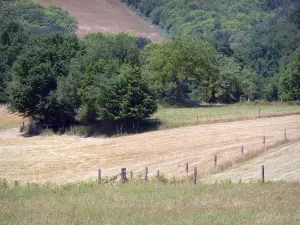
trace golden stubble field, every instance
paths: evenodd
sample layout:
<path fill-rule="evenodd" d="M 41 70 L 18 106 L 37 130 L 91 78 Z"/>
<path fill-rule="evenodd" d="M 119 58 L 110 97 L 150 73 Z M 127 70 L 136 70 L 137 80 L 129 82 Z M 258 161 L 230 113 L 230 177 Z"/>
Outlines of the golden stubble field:
<path fill-rule="evenodd" d="M 300 182 L 300 141 L 299 141 L 295 143 L 288 143 L 283 146 L 275 148 L 262 154 L 257 157 L 252 159 L 247 162 L 235 165 L 231 168 L 219 173 L 207 176 L 203 178 L 203 181 L 210 183 L 214 183 L 218 181 L 230 180 L 235 183 L 240 181 L 244 182 L 255 181 L 261 179 L 261 166 L 264 165 L 265 169 L 265 179 L 268 181 L 285 181 L 294 182 L 292 181 Z"/>
<path fill-rule="evenodd" d="M 17 128 L 0 132 L 0 177 L 11 181 L 15 180 L 35 182 L 46 182 L 65 183 L 80 180 L 85 180 L 97 177 L 97 168 L 102 168 L 103 176 L 112 176 L 119 173 L 121 168 L 125 167 L 136 174 L 144 171 L 145 166 L 149 167 L 151 177 L 158 169 L 169 177 L 174 176 L 181 177 L 185 176 L 185 163 L 189 162 L 191 168 L 197 165 L 199 174 L 209 173 L 213 166 L 214 153 L 219 153 L 219 160 L 221 164 L 240 155 L 241 145 L 245 145 L 245 153 L 263 148 L 262 137 L 266 135 L 267 147 L 284 140 L 284 129 L 288 129 L 288 138 L 293 141 L 300 139 L 300 115 L 282 117 L 260 119 L 195 126 L 165 130 L 115 138 L 82 138 L 75 136 L 40 136 L 28 138 L 21 137 Z M 292 153 L 291 157 L 295 157 Z"/>
<path fill-rule="evenodd" d="M 115 34 L 120 32 L 124 32 L 129 33 L 136 36 L 141 36 L 150 38 L 153 42 L 160 42 L 164 40 L 162 36 L 155 27 L 145 21 L 133 12 L 131 11 L 123 4 L 118 0 L 87 0 L 83 1 L 65 0 L 35 0 L 38 2 L 46 6 L 55 5 L 60 7 L 66 10 L 73 16 L 77 19 L 78 23 L 78 35 L 82 37 L 90 33 L 101 32 Z"/>

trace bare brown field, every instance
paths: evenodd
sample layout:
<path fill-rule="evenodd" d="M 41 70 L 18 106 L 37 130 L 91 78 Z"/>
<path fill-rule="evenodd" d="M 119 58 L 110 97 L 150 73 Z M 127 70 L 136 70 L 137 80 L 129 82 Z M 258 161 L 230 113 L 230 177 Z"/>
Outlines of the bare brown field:
<path fill-rule="evenodd" d="M 242 164 L 236 165 L 230 169 L 224 171 L 216 174 L 204 177 L 203 181 L 210 183 L 213 183 L 217 181 L 231 180 L 233 182 L 239 182 L 240 179 L 245 182 L 254 181 L 261 179 L 261 166 L 264 165 L 265 167 L 265 179 L 268 181 L 300 181 L 300 141 L 294 143 L 288 143 L 287 145 L 279 147 L 272 149 L 257 157 L 247 162 Z"/>
<path fill-rule="evenodd" d="M 52 136 L 44 137 L 40 136 L 28 138 L 20 136 L 17 129 L 12 129 L 0 132 L 0 178 L 4 178 L 12 181 L 15 180 L 35 182 L 44 182 L 49 181 L 57 183 L 64 183 L 79 180 L 84 180 L 97 177 L 97 169 L 102 167 L 104 176 L 111 176 L 119 173 L 121 167 L 125 167 L 136 174 L 143 171 L 147 165 L 150 171 L 150 176 L 154 175 L 158 169 L 169 177 L 173 175 L 180 177 L 185 176 L 185 163 L 189 162 L 190 168 L 197 166 L 200 174 L 208 173 L 212 170 L 214 154 L 219 153 L 219 163 L 225 162 L 239 156 L 241 144 L 245 145 L 245 152 L 254 151 L 263 147 L 262 138 L 265 134 L 268 147 L 284 139 L 284 129 L 288 129 L 288 139 L 295 139 L 300 138 L 300 115 L 291 116 L 213 124 L 158 131 L 136 135 L 113 138 L 82 138 L 74 136 Z"/>
<path fill-rule="evenodd" d="M 153 42 L 160 42 L 164 39 L 155 27 L 149 24 L 133 12 L 131 11 L 123 4 L 118 0 L 87 0 L 83 1 L 65 0 L 35 0 L 38 2 L 45 5 L 45 6 L 54 5 L 58 6 L 66 10 L 73 16 L 77 19 L 78 23 L 78 35 L 82 37 L 90 33 L 101 32 L 113 34 L 124 32 L 129 33 L 136 36 L 141 36 L 150 38 Z"/>

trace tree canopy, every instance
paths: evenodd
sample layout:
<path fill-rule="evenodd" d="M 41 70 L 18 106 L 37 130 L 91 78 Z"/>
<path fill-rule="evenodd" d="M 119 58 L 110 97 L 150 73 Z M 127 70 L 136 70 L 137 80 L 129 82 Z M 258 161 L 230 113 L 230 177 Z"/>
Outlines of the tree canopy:
<path fill-rule="evenodd" d="M 144 52 L 146 68 L 150 74 L 154 75 L 155 79 L 159 79 L 166 81 L 174 82 L 177 87 L 177 101 L 182 104 L 183 98 L 183 86 L 185 81 L 189 78 L 195 78 L 199 83 L 204 83 L 210 80 L 214 80 L 218 72 L 217 63 L 217 53 L 211 45 L 206 41 L 190 37 L 185 37 L 181 38 L 176 38 L 165 44 L 155 44 L 148 47 L 147 51 Z"/>
<path fill-rule="evenodd" d="M 135 122 L 149 117 L 156 111 L 158 102 L 194 105 L 204 101 L 211 102 L 231 103 L 261 99 L 270 100 L 300 100 L 300 94 L 300 41 L 300 7 L 298 1 L 289 0 L 273 1 L 256 1 L 244 0 L 240 1 L 174 0 L 123 0 L 154 23 L 167 31 L 169 40 L 162 43 L 152 43 L 148 38 L 134 37 L 124 33 L 113 35 L 100 33 L 87 35 L 81 40 L 74 33 L 78 23 L 64 11 L 56 7 L 44 7 L 31 1 L 19 0 L 0 0 L 0 102 L 8 102 L 11 111 L 16 112 L 26 117 L 31 117 L 43 123 L 68 124 L 75 122 L 112 124 L 117 123 Z"/>
<path fill-rule="evenodd" d="M 6 91 L 7 84 L 11 79 L 11 68 L 18 56 L 22 53 L 24 46 L 29 39 L 30 36 L 36 36 L 59 32 L 62 33 L 74 33 L 77 27 L 77 23 L 75 19 L 69 16 L 67 12 L 59 8 L 53 6 L 46 8 L 29 0 L 1 0 L 0 3 L 0 74 L 0 103 L 7 102 L 8 98 Z"/>

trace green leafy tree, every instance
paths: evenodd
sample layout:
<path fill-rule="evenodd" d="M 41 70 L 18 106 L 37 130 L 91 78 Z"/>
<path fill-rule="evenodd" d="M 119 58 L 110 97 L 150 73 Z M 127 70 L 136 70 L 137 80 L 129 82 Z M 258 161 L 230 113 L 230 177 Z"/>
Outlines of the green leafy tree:
<path fill-rule="evenodd" d="M 78 116 L 78 120 L 82 121 L 87 123 L 95 121 L 99 119 L 97 114 L 99 107 L 97 108 L 98 101 L 102 96 L 105 92 L 102 92 L 103 88 L 107 85 L 108 81 L 112 79 L 119 75 L 120 71 L 120 63 L 116 60 L 112 60 L 108 61 L 101 59 L 97 62 L 87 67 L 86 70 L 79 80 L 77 87 L 77 93 L 80 100 L 80 105 L 77 111 Z"/>
<path fill-rule="evenodd" d="M 30 36 L 52 33 L 53 32 L 58 32 L 73 33 L 77 27 L 77 23 L 74 18 L 70 17 L 67 12 L 59 8 L 53 6 L 45 8 L 45 7 L 30 0 L 16 0 L 4 1 L 0 0 L 0 5 L 0 103 L 8 101 L 7 88 L 7 84 L 11 79 L 11 69 L 18 56 L 22 53 L 24 47 Z"/>
<path fill-rule="evenodd" d="M 65 105 L 61 104 L 57 101 L 57 95 L 56 91 L 59 78 L 67 76 L 69 71 L 69 65 L 71 60 L 77 53 L 80 49 L 80 43 L 76 36 L 60 34 L 56 33 L 47 36 L 43 36 L 31 39 L 26 46 L 23 53 L 16 62 L 12 71 L 12 80 L 9 84 L 9 96 L 10 108 L 13 112 L 17 112 L 26 117 L 34 117 L 40 121 L 55 122 L 67 122 L 74 119 L 65 112 L 69 110 Z"/>
<path fill-rule="evenodd" d="M 127 65 L 123 65 L 120 72 L 120 75 L 110 81 L 107 85 L 103 86 L 102 94 L 100 99 L 98 103 L 98 114 L 101 119 L 105 121 L 134 121 L 143 119 L 148 117 L 154 113 L 157 109 L 157 105 L 153 94 L 150 90 L 146 82 L 144 82 L 142 78 L 140 68 L 134 67 Z"/>
<path fill-rule="evenodd" d="M 189 78 L 193 78 L 208 85 L 214 80 L 218 72 L 217 63 L 217 53 L 213 47 L 206 41 L 190 37 L 180 37 L 172 40 L 167 43 L 153 45 L 147 48 L 144 54 L 143 58 L 146 70 L 157 79 L 161 79 L 163 81 L 167 81 L 175 83 L 177 87 L 177 103 L 183 103 L 183 97 L 184 95 L 183 90 L 185 81 Z"/>
<path fill-rule="evenodd" d="M 285 100 L 300 100 L 300 49 L 299 47 L 295 53 L 294 53 L 292 61 L 291 61 L 281 73 L 281 83 L 283 90 L 281 91 L 281 95 L 284 96 Z"/>
<path fill-rule="evenodd" d="M 28 34 L 19 24 L 12 21 L 7 21 L 0 23 L 0 102 L 7 102 L 8 98 L 6 91 L 6 87 L 11 78 L 10 74 L 13 63 L 15 62 L 18 56 L 22 51 L 24 45 L 30 36 Z"/>

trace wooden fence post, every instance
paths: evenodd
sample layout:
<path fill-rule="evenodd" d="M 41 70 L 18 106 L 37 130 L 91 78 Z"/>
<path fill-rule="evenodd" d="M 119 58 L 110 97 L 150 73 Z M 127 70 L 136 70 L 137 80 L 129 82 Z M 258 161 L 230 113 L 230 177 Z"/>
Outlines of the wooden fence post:
<path fill-rule="evenodd" d="M 263 164 L 261 167 L 261 174 L 262 184 L 266 183 L 265 182 L 265 169 Z"/>
<path fill-rule="evenodd" d="M 145 170 L 145 181 L 149 180 L 148 179 L 148 167 L 146 167 Z"/>
<path fill-rule="evenodd" d="M 189 176 L 189 166 L 187 162 L 186 165 L 186 175 Z"/>
<path fill-rule="evenodd" d="M 98 183 L 101 183 L 102 177 L 102 173 L 101 169 L 98 169 Z"/>
<path fill-rule="evenodd" d="M 287 140 L 287 130 L 286 128 L 284 132 L 285 140 L 286 142 Z"/>
<path fill-rule="evenodd" d="M 157 170 L 157 178 L 161 177 L 160 176 L 160 170 Z"/>
<path fill-rule="evenodd" d="M 214 167 L 217 167 L 217 162 L 218 158 L 217 160 L 217 154 L 215 154 L 214 159 Z"/>
<path fill-rule="evenodd" d="M 130 174 L 130 179 L 132 182 L 133 178 L 133 171 L 131 171 Z"/>
<path fill-rule="evenodd" d="M 197 167 L 195 167 L 194 170 L 194 184 L 198 183 L 197 182 Z"/>
<path fill-rule="evenodd" d="M 121 175 L 122 183 L 125 183 L 127 181 L 126 172 L 126 168 L 122 168 L 121 171 Z"/>
<path fill-rule="evenodd" d="M 242 157 L 244 154 L 244 145 L 242 145 L 241 152 Z"/>
<path fill-rule="evenodd" d="M 259 108 L 258 115 L 259 119 L 261 116 L 261 108 Z"/>

